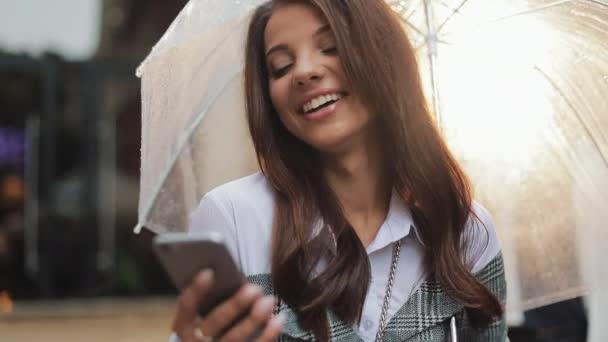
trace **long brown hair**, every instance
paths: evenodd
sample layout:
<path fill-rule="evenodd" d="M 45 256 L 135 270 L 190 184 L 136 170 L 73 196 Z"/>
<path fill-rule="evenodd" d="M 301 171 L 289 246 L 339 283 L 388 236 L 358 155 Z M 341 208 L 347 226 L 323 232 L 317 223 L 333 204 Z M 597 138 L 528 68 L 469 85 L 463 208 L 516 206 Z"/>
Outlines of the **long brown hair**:
<path fill-rule="evenodd" d="M 305 0 L 323 14 L 334 33 L 339 53 L 348 82 L 366 106 L 378 114 L 386 134 L 385 152 L 392 156 L 393 187 L 410 209 L 425 246 L 425 266 L 430 278 L 439 281 L 450 295 L 464 304 L 475 326 L 482 328 L 502 313 L 500 302 L 487 288 L 472 275 L 465 264 L 464 255 L 467 246 L 462 241 L 466 221 L 473 215 L 470 185 L 465 175 L 445 144 L 428 109 L 421 82 L 414 50 L 396 15 L 383 0 L 348 1 L 344 0 Z M 276 193 L 275 224 L 273 228 L 272 273 L 273 285 L 278 296 L 297 311 L 301 327 L 312 330 L 319 340 L 329 340 L 325 309 L 329 307 L 342 319 L 351 324 L 359 321 L 370 278 L 370 266 L 365 249 L 343 212 L 339 201 L 319 171 L 317 155 L 313 149 L 290 134 L 282 124 L 272 104 L 269 93 L 269 78 L 264 55 L 264 33 L 267 22 L 277 6 L 298 0 L 272 0 L 257 8 L 250 23 L 246 46 L 245 81 L 246 106 L 249 126 L 260 166 Z M 314 235 L 312 227 L 319 216 L 330 230 L 329 234 Z M 329 262 L 319 275 L 311 276 L 319 260 L 325 256 Z"/>

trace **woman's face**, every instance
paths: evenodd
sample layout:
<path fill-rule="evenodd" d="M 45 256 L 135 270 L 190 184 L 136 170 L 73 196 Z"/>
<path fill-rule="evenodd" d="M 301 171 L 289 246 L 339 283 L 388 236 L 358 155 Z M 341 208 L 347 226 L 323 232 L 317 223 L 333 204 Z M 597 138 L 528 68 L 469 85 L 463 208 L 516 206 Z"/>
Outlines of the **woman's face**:
<path fill-rule="evenodd" d="M 278 7 L 269 19 L 265 32 L 265 50 L 269 79 L 270 98 L 284 126 L 295 136 L 306 143 L 323 152 L 333 152 L 340 151 L 356 141 L 364 139 L 372 116 L 351 91 L 345 77 L 333 34 L 322 14 L 312 6 L 301 3 L 293 3 Z"/>

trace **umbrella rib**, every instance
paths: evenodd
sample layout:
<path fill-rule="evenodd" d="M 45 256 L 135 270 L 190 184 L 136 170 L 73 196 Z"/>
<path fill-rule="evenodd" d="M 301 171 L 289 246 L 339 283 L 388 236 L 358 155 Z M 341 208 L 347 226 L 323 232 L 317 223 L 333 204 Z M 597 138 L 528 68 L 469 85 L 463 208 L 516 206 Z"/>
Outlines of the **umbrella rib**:
<path fill-rule="evenodd" d="M 598 142 L 593 135 L 589 127 L 582 118 L 580 113 L 571 102 L 567 97 L 562 89 L 553 81 L 549 75 L 542 70 L 538 65 L 535 65 L 534 69 L 538 71 L 546 80 L 558 93 L 564 100 L 568 106 L 574 113 L 577 120 L 582 126 L 589 137 L 591 139 L 592 143 L 598 152 L 607 169 L 608 169 L 608 158 L 602 152 L 602 150 Z"/>
<path fill-rule="evenodd" d="M 423 31 L 411 23 L 409 19 L 416 13 L 416 10 L 413 10 L 408 13 L 405 13 L 408 15 L 406 16 L 399 14 L 399 18 L 409 27 L 421 36 L 425 38 L 425 34 L 422 32 Z M 417 6 L 411 6 L 411 8 L 415 8 Z"/>
<path fill-rule="evenodd" d="M 440 24 L 437 30 L 437 35 L 439 35 L 444 26 L 457 14 L 461 14 L 460 10 L 461 10 L 464 5 L 470 1 L 468 0 L 464 0 L 460 3 L 459 7 L 458 5 L 455 9 L 452 9 L 452 13 Z"/>
<path fill-rule="evenodd" d="M 499 17 L 476 25 L 466 30 L 464 32 L 476 29 L 484 25 L 498 22 L 504 20 L 519 16 L 541 11 L 568 3 L 572 2 L 574 0 L 561 0 L 546 5 L 510 14 L 506 16 Z M 598 3 L 602 2 L 596 2 L 600 0 L 589 0 Z M 607 6 L 608 4 L 603 4 Z"/>
<path fill-rule="evenodd" d="M 513 13 L 509 15 L 501 17 L 496 18 L 486 23 L 489 23 L 496 22 L 527 14 L 538 12 L 554 7 L 562 5 L 566 3 L 570 3 L 574 0 L 561 0 L 546 5 L 535 8 L 532 8 L 524 11 Z"/>
<path fill-rule="evenodd" d="M 406 24 L 409 27 L 415 31 L 415 32 L 424 37 L 425 35 L 421 30 L 412 24 L 409 20 L 405 19 L 402 20 L 406 23 Z"/>
<path fill-rule="evenodd" d="M 608 7 L 608 3 L 601 0 L 587 0 L 590 2 L 601 5 Z"/>
<path fill-rule="evenodd" d="M 418 2 L 419 4 L 414 6 L 412 6 L 410 7 L 415 9 L 413 10 L 409 13 L 408 14 L 406 18 L 403 19 L 409 20 L 416 12 L 415 8 L 418 6 L 420 6 L 420 4 L 423 0 L 419 0 Z"/>

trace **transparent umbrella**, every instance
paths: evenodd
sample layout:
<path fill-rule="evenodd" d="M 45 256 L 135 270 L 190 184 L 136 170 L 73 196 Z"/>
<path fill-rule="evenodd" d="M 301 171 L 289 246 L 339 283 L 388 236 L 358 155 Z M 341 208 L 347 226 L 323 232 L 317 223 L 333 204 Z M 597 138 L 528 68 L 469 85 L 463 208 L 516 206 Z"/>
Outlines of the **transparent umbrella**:
<path fill-rule="evenodd" d="M 428 96 L 446 138 L 472 178 L 478 199 L 492 211 L 503 244 L 510 290 L 509 309 L 513 313 L 585 294 L 585 285 L 606 282 L 607 272 L 598 261 L 607 255 L 603 248 L 576 248 L 607 240 L 605 225 L 608 216 L 608 6 L 601 1 L 495 0 L 386 0 L 403 19 L 404 27 L 418 48 L 421 71 L 425 78 Z M 188 216 L 204 193 L 215 186 L 255 171 L 257 166 L 244 118 L 243 96 L 240 88 L 244 38 L 248 14 L 261 0 L 191 0 L 137 71 L 142 79 L 143 115 L 142 166 L 138 230 L 144 226 L 156 232 L 182 231 L 187 228 Z"/>
<path fill-rule="evenodd" d="M 492 211 L 504 245 L 511 295 L 509 309 L 513 312 L 552 303 L 584 294 L 586 277 L 580 272 L 607 254 L 600 248 L 578 249 L 602 237 L 606 241 L 604 208 L 608 208 L 608 74 L 608 5 L 599 1 L 497 0 L 417 1 L 389 1 L 403 19 L 405 26 L 420 51 L 421 68 L 440 125 L 451 146 L 467 169 L 476 187 L 476 196 Z"/>

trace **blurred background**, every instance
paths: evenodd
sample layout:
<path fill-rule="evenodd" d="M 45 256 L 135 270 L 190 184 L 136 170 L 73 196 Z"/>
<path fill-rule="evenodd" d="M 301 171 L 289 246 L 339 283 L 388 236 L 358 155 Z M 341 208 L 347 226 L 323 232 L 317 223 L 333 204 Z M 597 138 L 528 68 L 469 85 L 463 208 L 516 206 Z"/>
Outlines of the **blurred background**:
<path fill-rule="evenodd" d="M 174 290 L 150 250 L 150 234 L 146 230 L 139 235 L 131 233 L 136 223 L 139 177 L 141 124 L 139 80 L 134 76 L 136 68 L 185 4 L 185 0 L 69 0 L 55 1 L 26 0 L 0 3 L 0 341 L 60 340 L 65 341 L 166 341 L 169 332 Z"/>
<path fill-rule="evenodd" d="M 21 0 L 14 2 L 3 1 L 0 7 L 0 341 L 167 341 L 174 302 L 174 290 L 152 254 L 150 245 L 152 234 L 145 229 L 138 236 L 132 233 L 137 220 L 141 127 L 140 85 L 134 71 L 185 4 L 186 0 L 65 0 L 59 1 Z M 587 320 L 582 300 L 578 298 L 526 312 L 523 325 L 510 327 L 511 341 L 585 341 Z"/>

